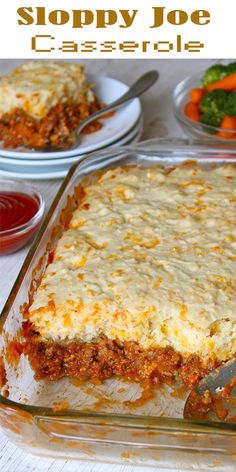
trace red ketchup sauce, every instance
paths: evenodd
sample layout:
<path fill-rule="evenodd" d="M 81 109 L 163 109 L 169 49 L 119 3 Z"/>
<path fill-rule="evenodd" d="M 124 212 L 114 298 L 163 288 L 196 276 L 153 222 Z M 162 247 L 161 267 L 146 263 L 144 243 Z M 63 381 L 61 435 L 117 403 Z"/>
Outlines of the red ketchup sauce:
<path fill-rule="evenodd" d="M 39 202 L 34 198 L 24 193 L 11 191 L 0 191 L 0 254 L 6 254 L 15 251 L 27 243 L 36 229 L 35 225 L 26 225 L 37 213 L 39 209 Z"/>

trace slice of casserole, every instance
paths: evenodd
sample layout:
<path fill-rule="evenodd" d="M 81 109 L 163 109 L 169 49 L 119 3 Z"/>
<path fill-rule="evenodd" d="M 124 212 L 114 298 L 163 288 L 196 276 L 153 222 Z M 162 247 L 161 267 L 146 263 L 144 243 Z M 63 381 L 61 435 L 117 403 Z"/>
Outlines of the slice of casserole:
<path fill-rule="evenodd" d="M 193 383 L 209 369 L 234 356 L 236 352 L 236 165 L 227 165 L 209 170 L 200 168 L 196 163 L 169 169 L 158 167 L 148 168 L 128 167 L 112 169 L 99 176 L 96 181 L 83 188 L 84 197 L 71 218 L 69 229 L 65 231 L 58 243 L 54 255 L 53 262 L 49 264 L 27 315 L 25 330 L 29 337 L 27 352 L 38 377 L 58 378 L 64 375 L 101 380 L 112 375 L 117 375 L 141 381 L 147 380 L 155 383 L 172 378 L 180 371 L 183 379 L 188 384 Z"/>
<path fill-rule="evenodd" d="M 22 145 L 40 147 L 52 144 L 65 146 L 72 132 L 80 121 L 100 107 L 94 95 L 91 85 L 86 82 L 83 66 L 75 63 L 59 61 L 31 61 L 25 63 L 7 75 L 0 77 L 0 137 L 6 146 L 14 147 Z M 90 132 L 99 128 L 99 123 L 95 127 L 90 127 Z"/>

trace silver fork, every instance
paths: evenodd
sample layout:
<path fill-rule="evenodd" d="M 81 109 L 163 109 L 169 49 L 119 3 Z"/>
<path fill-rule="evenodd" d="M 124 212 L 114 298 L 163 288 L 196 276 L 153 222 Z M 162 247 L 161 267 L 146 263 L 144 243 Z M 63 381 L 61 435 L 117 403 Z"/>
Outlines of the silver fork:
<path fill-rule="evenodd" d="M 153 85 L 157 80 L 160 74 L 154 70 L 148 72 L 143 75 L 136 81 L 130 87 L 128 91 L 124 93 L 121 97 L 102 109 L 94 113 L 87 118 L 81 122 L 75 131 L 76 137 L 75 141 L 70 149 L 76 148 L 79 144 L 80 140 L 81 131 L 90 123 L 109 112 L 115 111 L 116 110 L 125 104 L 138 97 Z"/>

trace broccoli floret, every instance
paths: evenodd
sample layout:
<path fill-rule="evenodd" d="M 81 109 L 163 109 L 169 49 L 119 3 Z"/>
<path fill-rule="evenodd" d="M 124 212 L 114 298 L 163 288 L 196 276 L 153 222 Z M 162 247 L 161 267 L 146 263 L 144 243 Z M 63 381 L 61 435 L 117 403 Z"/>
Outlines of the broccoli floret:
<path fill-rule="evenodd" d="M 219 110 L 223 110 L 228 99 L 229 93 L 226 91 L 222 89 L 217 89 L 204 94 L 200 102 L 200 109 L 202 112 L 206 112 L 211 111 L 215 112 Z"/>
<path fill-rule="evenodd" d="M 222 119 L 220 116 L 221 115 L 215 115 L 211 113 L 205 113 L 201 115 L 200 120 L 201 123 L 216 127 L 220 127 Z"/>
<path fill-rule="evenodd" d="M 214 90 L 204 95 L 199 105 L 200 110 L 203 115 L 205 114 L 208 116 L 208 120 L 215 123 L 221 123 L 221 121 L 225 113 L 225 108 L 228 98 L 228 94 L 229 93 L 224 90 Z M 209 123 L 206 121 L 207 124 L 211 124 Z M 219 125 L 215 125 L 213 126 L 217 126 Z M 212 117 L 211 119 L 209 118 Z"/>
<path fill-rule="evenodd" d="M 233 63 L 229 63 L 226 67 L 227 71 L 227 75 L 229 75 L 233 73 L 236 73 L 236 62 L 231 62 Z"/>
<path fill-rule="evenodd" d="M 228 98 L 226 103 L 225 108 L 224 110 L 226 115 L 228 115 L 236 117 L 236 90 L 231 91 L 233 92 L 228 93 Z"/>
<path fill-rule="evenodd" d="M 214 65 L 207 69 L 202 79 L 201 84 L 203 88 L 205 88 L 217 81 L 222 79 L 227 76 L 235 72 L 236 74 L 236 62 L 232 62 L 227 65 L 219 64 Z"/>
<path fill-rule="evenodd" d="M 207 69 L 202 79 L 201 84 L 203 88 L 205 88 L 211 84 L 221 79 L 222 79 L 228 75 L 229 75 L 229 73 L 226 66 L 220 64 L 216 64 Z"/>

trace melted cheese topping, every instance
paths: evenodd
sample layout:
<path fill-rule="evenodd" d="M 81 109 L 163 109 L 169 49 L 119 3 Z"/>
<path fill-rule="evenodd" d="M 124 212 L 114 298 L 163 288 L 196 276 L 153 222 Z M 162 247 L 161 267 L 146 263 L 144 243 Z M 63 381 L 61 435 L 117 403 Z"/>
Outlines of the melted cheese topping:
<path fill-rule="evenodd" d="M 87 342 L 102 333 L 113 339 L 137 341 L 143 348 L 171 346 L 183 354 L 198 353 L 204 358 L 215 357 L 221 360 L 228 359 L 236 350 L 236 166 L 227 165 L 211 170 L 203 170 L 193 164 L 179 167 L 170 172 L 160 167 L 146 169 L 135 167 L 110 169 L 85 189 L 86 195 L 78 209 L 74 213 L 68 230 L 64 233 L 57 246 L 54 261 L 48 267 L 30 310 L 30 318 L 43 338 L 59 341 L 64 341 L 76 338 Z"/>
<path fill-rule="evenodd" d="M 43 119 L 51 109 L 59 103 L 65 103 L 69 101 L 85 103 L 94 101 L 94 96 L 89 85 L 85 83 L 84 69 L 82 65 L 66 62 L 40 61 L 31 61 L 24 64 L 7 75 L 0 78 L 0 117 L 16 108 L 22 109 L 28 114 L 36 119 Z"/>

